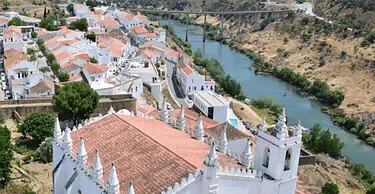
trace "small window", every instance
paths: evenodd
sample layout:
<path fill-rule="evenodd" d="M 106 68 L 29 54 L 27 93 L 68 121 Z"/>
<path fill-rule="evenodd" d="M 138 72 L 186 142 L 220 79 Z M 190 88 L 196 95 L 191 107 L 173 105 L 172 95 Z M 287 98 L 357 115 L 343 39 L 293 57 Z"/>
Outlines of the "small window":
<path fill-rule="evenodd" d="M 263 159 L 263 166 L 267 168 L 268 168 L 269 164 L 270 154 L 270 150 L 269 148 L 265 148 L 264 150 Z"/>
<path fill-rule="evenodd" d="M 284 164 L 284 171 L 290 170 L 291 164 L 291 157 L 292 151 L 290 147 L 286 152 Z"/>
<path fill-rule="evenodd" d="M 201 90 L 203 91 L 204 90 L 204 86 L 201 86 Z"/>

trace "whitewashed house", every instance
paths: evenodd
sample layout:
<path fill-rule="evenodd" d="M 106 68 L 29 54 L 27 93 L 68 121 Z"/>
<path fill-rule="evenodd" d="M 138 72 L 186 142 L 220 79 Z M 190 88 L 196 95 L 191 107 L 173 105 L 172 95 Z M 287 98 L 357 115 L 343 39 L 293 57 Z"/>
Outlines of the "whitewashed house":
<path fill-rule="evenodd" d="M 177 65 L 176 73 L 177 79 L 180 85 L 180 86 L 185 94 L 190 97 L 196 92 L 201 91 L 214 91 L 215 89 L 215 82 L 211 79 L 207 77 L 201 75 L 197 72 L 189 65 L 184 61 L 183 56 L 179 61 Z"/>
<path fill-rule="evenodd" d="M 26 40 L 27 39 L 23 40 L 24 37 L 22 33 L 21 29 L 16 26 L 10 26 L 6 28 L 5 27 L 3 34 L 3 43 L 4 51 L 14 48 L 18 50 L 26 52 L 25 51 Z"/>
<path fill-rule="evenodd" d="M 138 193 L 199 194 L 227 194 L 231 193 L 240 194 L 294 194 L 296 190 L 299 157 L 302 141 L 302 131 L 300 125 L 287 127 L 285 111 L 280 116 L 276 125 L 272 130 L 276 133 L 270 133 L 264 125 L 260 126 L 256 141 L 256 152 L 252 153 L 252 145 L 250 139 L 243 144 L 242 153 L 234 153 L 229 150 L 225 127 L 223 127 L 219 139 L 213 141 L 205 135 L 202 118 L 198 120 L 195 128 L 185 128 L 184 111 L 180 112 L 177 120 L 169 119 L 167 105 L 163 103 L 159 120 L 151 118 L 131 116 L 129 111 L 121 111 L 117 114 L 112 106 L 106 115 L 91 119 L 73 131 L 66 127 L 63 135 L 59 120 L 55 120 L 53 150 L 53 183 L 54 193 L 64 193 L 68 194 L 79 193 L 102 194 L 100 193 L 117 194 L 123 193 L 132 194 Z M 105 160 L 101 160 L 101 156 L 105 156 Z"/>
<path fill-rule="evenodd" d="M 113 19 L 113 18 L 108 17 L 104 19 L 99 21 L 98 24 L 103 31 L 105 32 L 109 32 L 113 30 L 121 28 L 120 27 L 120 26 L 119 22 Z"/>
<path fill-rule="evenodd" d="M 134 27 L 132 27 L 131 30 L 130 35 L 132 39 L 135 43 L 136 44 L 140 44 L 144 42 L 145 40 L 144 35 L 149 33 L 144 27 L 136 26 Z"/>
<path fill-rule="evenodd" d="M 73 11 L 75 16 L 81 18 L 89 18 L 90 14 L 90 10 L 89 9 L 86 5 L 82 4 L 74 4 L 74 9 Z"/>
<path fill-rule="evenodd" d="M 194 106 L 197 109 L 209 118 L 210 118 L 221 123 L 226 122 L 228 118 L 228 114 L 229 104 L 227 100 L 222 96 L 218 94 L 213 91 L 198 91 L 193 94 L 192 98 Z"/>
<path fill-rule="evenodd" d="M 105 65 L 101 65 L 93 63 L 85 63 L 83 66 L 83 73 L 88 81 L 90 82 L 88 83 L 94 82 L 98 82 L 106 78 L 106 74 L 108 70 L 108 67 Z"/>

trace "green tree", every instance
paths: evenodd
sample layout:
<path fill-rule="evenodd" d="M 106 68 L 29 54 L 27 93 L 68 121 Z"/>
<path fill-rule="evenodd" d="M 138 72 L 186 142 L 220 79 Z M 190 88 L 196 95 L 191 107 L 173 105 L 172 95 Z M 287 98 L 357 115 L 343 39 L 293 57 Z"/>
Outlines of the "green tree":
<path fill-rule="evenodd" d="M 53 139 L 52 137 L 48 137 L 41 143 L 39 148 L 37 149 L 36 154 L 37 158 L 42 160 L 46 163 L 48 163 L 52 161 L 52 155 L 53 151 L 52 149 Z"/>
<path fill-rule="evenodd" d="M 86 38 L 92 41 L 92 42 L 96 42 L 96 34 L 94 33 L 90 33 L 86 35 Z"/>
<path fill-rule="evenodd" d="M 44 45 L 44 41 L 42 39 L 38 38 L 36 42 L 39 47 L 42 45 Z"/>
<path fill-rule="evenodd" d="M 58 113 L 60 120 L 67 120 L 77 122 L 80 120 L 84 120 L 89 118 L 89 115 L 93 113 L 99 101 L 99 95 L 92 89 L 88 83 L 82 82 L 74 82 L 68 84 L 61 88 L 57 90 L 52 102 L 54 111 Z"/>
<path fill-rule="evenodd" d="M 48 137 L 52 137 L 53 135 L 54 119 L 51 114 L 44 112 L 32 112 L 25 118 L 24 122 L 20 125 L 19 126 L 19 131 L 24 135 L 22 136 L 30 135 L 36 142 L 40 143 Z"/>
<path fill-rule="evenodd" d="M 8 0 L 3 0 L 2 6 L 3 5 L 2 9 L 5 11 L 9 9 L 9 6 L 10 4 Z"/>
<path fill-rule="evenodd" d="M 27 54 L 30 55 L 34 54 L 35 52 L 35 50 L 31 48 L 27 48 Z"/>
<path fill-rule="evenodd" d="M 54 14 L 49 14 L 44 18 L 42 19 L 40 23 L 40 27 L 47 29 L 49 31 L 54 31 L 58 30 L 58 25 L 57 27 L 54 23 L 56 19 Z"/>
<path fill-rule="evenodd" d="M 74 6 L 71 2 L 67 7 L 67 11 L 72 15 L 74 15 Z"/>
<path fill-rule="evenodd" d="M 36 55 L 34 54 L 33 53 L 30 57 L 30 61 L 36 61 L 37 59 Z"/>
<path fill-rule="evenodd" d="M 31 34 L 31 35 L 33 39 L 37 38 L 37 34 L 38 35 L 34 30 Z"/>
<path fill-rule="evenodd" d="M 24 23 L 19 17 L 15 17 L 13 18 L 8 22 L 8 26 L 13 26 L 11 25 L 16 26 L 23 26 L 24 24 Z"/>
<path fill-rule="evenodd" d="M 47 14 L 47 10 L 46 6 L 45 6 L 43 14 L 43 18 L 46 18 Z"/>
<path fill-rule="evenodd" d="M 50 53 L 48 54 L 47 54 L 46 58 L 49 63 L 51 64 L 55 62 L 56 60 L 55 56 L 51 53 Z"/>
<path fill-rule="evenodd" d="M 0 126 L 0 188 L 5 188 L 9 182 L 12 170 L 12 164 L 11 164 L 13 157 L 13 153 L 11 149 L 11 137 L 9 129 L 5 127 Z"/>
<path fill-rule="evenodd" d="M 322 194 L 339 194 L 339 188 L 337 184 L 331 183 L 326 183 L 322 188 Z"/>
<path fill-rule="evenodd" d="M 98 61 L 94 58 L 90 58 L 89 61 L 91 63 L 98 63 Z"/>
<path fill-rule="evenodd" d="M 69 81 L 70 76 L 69 75 L 68 73 L 62 72 L 58 74 L 58 78 L 60 82 L 65 82 Z"/>
<path fill-rule="evenodd" d="M 366 190 L 366 194 L 375 194 L 375 185 L 373 182 L 373 184 L 369 186 L 370 187 Z"/>
<path fill-rule="evenodd" d="M 59 64 L 56 63 L 52 63 L 50 66 L 52 71 L 55 73 L 58 73 L 60 69 L 61 68 Z"/>
<path fill-rule="evenodd" d="M 71 29 L 75 30 L 77 29 L 81 31 L 87 31 L 88 25 L 87 20 L 86 18 L 82 18 L 76 21 L 71 23 L 70 26 Z"/>
<path fill-rule="evenodd" d="M 301 23 L 301 24 L 305 26 L 306 25 L 308 25 L 310 20 L 309 17 L 306 16 L 302 18 Z"/>

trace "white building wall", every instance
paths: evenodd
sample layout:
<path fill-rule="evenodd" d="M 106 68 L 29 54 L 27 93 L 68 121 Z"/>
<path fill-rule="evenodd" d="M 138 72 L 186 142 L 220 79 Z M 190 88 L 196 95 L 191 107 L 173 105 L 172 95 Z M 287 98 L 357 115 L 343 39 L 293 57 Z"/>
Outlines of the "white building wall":
<path fill-rule="evenodd" d="M 4 49 L 4 51 L 6 51 L 13 48 L 17 49 L 17 50 L 25 52 L 25 43 L 24 43 L 20 41 L 21 42 L 5 42 L 3 43 Z"/>
<path fill-rule="evenodd" d="M 220 122 L 220 123 L 225 122 L 227 121 L 228 115 L 228 108 L 230 107 L 226 106 L 215 106 L 214 109 L 213 120 Z"/>

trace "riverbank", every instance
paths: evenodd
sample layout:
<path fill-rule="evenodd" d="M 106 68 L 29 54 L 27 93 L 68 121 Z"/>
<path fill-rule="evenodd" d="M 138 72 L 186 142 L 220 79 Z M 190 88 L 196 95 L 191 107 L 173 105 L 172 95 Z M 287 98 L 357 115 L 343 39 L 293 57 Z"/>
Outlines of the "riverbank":
<path fill-rule="evenodd" d="M 312 66 L 301 70 L 306 63 L 304 55 L 312 55 L 305 52 L 298 53 L 300 49 L 304 49 L 308 43 L 302 44 L 297 40 L 283 36 L 274 36 L 281 33 L 275 30 L 277 23 L 271 23 L 264 31 L 251 32 L 251 26 L 247 33 L 243 31 L 242 26 L 232 26 L 226 22 L 225 26 L 230 29 L 225 29 L 225 37 L 235 34 L 237 38 L 221 40 L 218 29 L 219 21 L 214 17 L 207 17 L 208 27 L 208 38 L 215 40 L 227 45 L 233 49 L 244 54 L 254 61 L 253 67 L 256 73 L 271 75 L 297 87 L 297 92 L 306 96 L 314 95 L 316 100 L 323 102 L 327 106 L 323 106 L 322 111 L 330 116 L 336 125 L 342 127 L 349 132 L 355 135 L 369 145 L 375 147 L 375 135 L 373 118 L 365 115 L 373 115 L 362 111 L 359 107 L 359 103 L 348 103 L 349 100 L 358 100 L 361 96 L 357 96 L 358 92 L 356 92 L 354 97 L 349 90 L 358 87 L 351 86 L 352 82 L 347 83 L 343 80 L 332 83 L 331 79 L 347 79 L 347 75 L 341 75 L 341 78 L 336 75 L 329 77 L 330 76 L 319 77 L 312 73 Z M 334 48 L 326 40 L 322 40 L 316 44 L 308 47 L 321 47 L 319 48 L 312 48 L 307 51 L 311 53 L 318 52 L 333 52 Z M 353 58 L 345 51 L 336 51 L 336 57 L 330 57 L 343 62 L 344 59 Z M 298 59 L 304 59 L 302 65 L 292 66 L 289 61 L 293 54 Z M 319 56 L 320 60 L 317 66 L 321 67 L 326 66 L 326 61 L 333 62 L 333 59 L 327 60 L 328 56 Z M 311 92 L 309 87 L 313 85 L 313 80 L 322 80 L 316 84 L 321 89 Z M 203 17 L 197 17 L 192 23 L 202 26 L 203 21 Z M 318 39 L 318 37 L 308 37 L 313 40 Z M 336 72 L 342 72 L 342 67 Z M 238 33 L 242 33 L 240 40 Z M 306 57 L 310 60 L 315 60 L 313 58 Z M 348 110 L 357 107 L 357 110 Z M 366 92 L 371 95 L 371 91 Z M 366 57 L 370 56 L 367 53 Z M 232 28 L 237 30 L 230 30 Z M 332 88 L 335 90 L 328 90 Z M 362 101 L 366 99 L 359 99 Z"/>
<path fill-rule="evenodd" d="M 345 160 L 335 160 L 331 158 L 327 156 L 319 155 L 319 162 L 315 165 L 311 165 L 303 166 L 299 167 L 299 183 L 298 190 L 309 193 L 319 193 L 322 186 L 327 182 L 334 182 L 339 185 L 340 189 L 340 193 L 347 194 L 364 194 L 364 188 L 357 179 L 353 178 L 351 174 L 350 166 L 343 161 Z M 236 110 L 238 115 L 247 120 L 255 120 L 254 124 L 256 125 L 259 124 L 260 119 L 259 115 L 255 116 L 247 113 L 243 115 L 237 112 L 242 112 L 242 108 L 246 109 L 251 107 L 242 103 L 238 104 L 239 101 L 235 100 L 235 106 L 238 106 Z M 335 165 L 331 165 L 330 160 L 335 161 Z M 190 60 L 194 59 L 185 54 L 184 56 L 189 58 Z M 182 51 L 183 46 L 177 48 Z M 304 176 L 304 174 L 308 174 L 312 176 Z M 231 98 L 230 100 L 232 101 L 235 99 Z"/>

